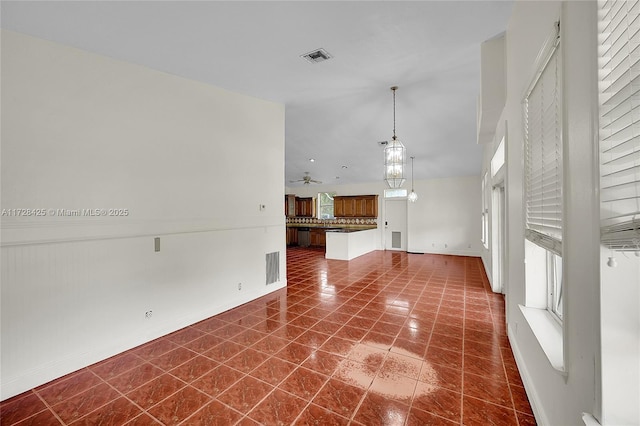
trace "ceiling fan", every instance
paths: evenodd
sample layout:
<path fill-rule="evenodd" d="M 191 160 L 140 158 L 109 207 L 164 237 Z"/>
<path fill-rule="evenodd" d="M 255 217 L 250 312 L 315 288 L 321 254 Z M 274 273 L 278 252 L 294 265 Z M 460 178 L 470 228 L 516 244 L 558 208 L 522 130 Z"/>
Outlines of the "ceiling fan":
<path fill-rule="evenodd" d="M 305 172 L 305 174 L 302 179 L 298 180 L 290 180 L 289 182 L 291 183 L 302 182 L 306 185 L 310 184 L 311 183 L 321 184 L 322 182 L 317 180 L 313 180 L 309 174 L 309 172 Z"/>

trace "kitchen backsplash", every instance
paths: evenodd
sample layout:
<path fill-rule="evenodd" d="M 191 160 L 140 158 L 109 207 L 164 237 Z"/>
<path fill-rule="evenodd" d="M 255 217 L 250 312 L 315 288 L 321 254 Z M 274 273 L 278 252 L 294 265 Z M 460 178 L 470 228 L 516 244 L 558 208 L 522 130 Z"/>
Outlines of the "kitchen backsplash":
<path fill-rule="evenodd" d="M 377 226 L 377 218 L 346 218 L 324 219 L 320 219 L 308 217 L 288 217 L 287 220 L 287 224 L 312 224 L 333 226 L 334 225 L 362 225 Z"/>

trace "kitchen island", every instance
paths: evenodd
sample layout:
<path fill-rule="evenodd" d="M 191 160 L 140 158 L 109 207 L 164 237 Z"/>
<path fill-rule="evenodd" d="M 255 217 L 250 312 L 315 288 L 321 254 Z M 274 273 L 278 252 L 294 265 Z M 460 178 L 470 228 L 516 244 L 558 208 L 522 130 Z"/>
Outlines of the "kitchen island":
<path fill-rule="evenodd" d="M 378 234 L 377 229 L 368 229 L 364 230 L 354 229 L 341 229 L 327 229 L 326 234 L 326 248 L 325 259 L 350 260 L 370 252 L 376 250 L 376 239 Z"/>

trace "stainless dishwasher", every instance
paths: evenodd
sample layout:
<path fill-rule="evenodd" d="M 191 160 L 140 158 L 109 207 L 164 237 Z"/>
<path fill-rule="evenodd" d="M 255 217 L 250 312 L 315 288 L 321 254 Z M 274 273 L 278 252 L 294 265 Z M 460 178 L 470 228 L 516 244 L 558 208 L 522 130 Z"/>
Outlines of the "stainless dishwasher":
<path fill-rule="evenodd" d="M 310 243 L 310 231 L 308 227 L 302 227 L 298 228 L 298 245 L 301 247 L 309 247 Z"/>

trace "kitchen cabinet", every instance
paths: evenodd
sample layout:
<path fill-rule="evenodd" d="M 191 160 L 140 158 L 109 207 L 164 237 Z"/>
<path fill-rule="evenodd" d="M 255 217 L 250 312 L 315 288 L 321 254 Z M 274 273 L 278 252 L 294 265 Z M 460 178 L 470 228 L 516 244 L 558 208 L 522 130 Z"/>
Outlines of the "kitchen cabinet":
<path fill-rule="evenodd" d="M 334 217 L 340 217 L 377 218 L 378 214 L 378 195 L 359 195 L 357 196 L 334 196 Z"/>
<path fill-rule="evenodd" d="M 334 217 L 358 217 L 357 212 L 357 206 L 358 196 L 334 196 Z"/>
<path fill-rule="evenodd" d="M 344 200 L 344 216 L 347 217 L 353 217 L 357 216 L 357 199 L 353 197 L 349 197 Z"/>
<path fill-rule="evenodd" d="M 287 227 L 286 230 L 286 244 L 289 246 L 294 245 L 298 245 L 298 229 L 294 227 Z"/>
<path fill-rule="evenodd" d="M 326 246 L 326 233 L 325 229 L 321 228 L 311 228 L 310 231 L 310 245 L 313 246 L 322 246 L 322 247 Z"/>
<path fill-rule="evenodd" d="M 344 206 L 345 202 L 344 197 L 342 197 L 334 196 L 334 217 L 344 217 L 345 215 L 344 210 L 345 210 Z"/>
<path fill-rule="evenodd" d="M 296 215 L 296 199 L 295 195 L 291 194 L 287 194 L 286 196 L 285 194 L 285 216 L 288 217 L 295 217 Z"/>
<path fill-rule="evenodd" d="M 364 217 L 377 218 L 378 214 L 378 195 L 370 196 L 363 197 L 361 201 L 363 204 Z"/>
<path fill-rule="evenodd" d="M 301 217 L 313 217 L 313 197 L 296 197 L 296 216 Z"/>

